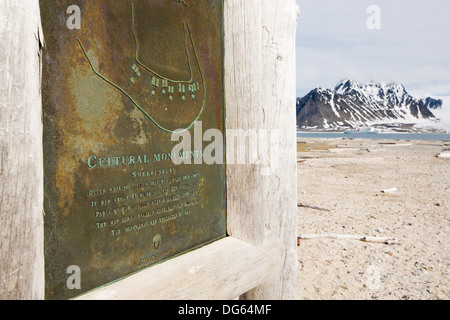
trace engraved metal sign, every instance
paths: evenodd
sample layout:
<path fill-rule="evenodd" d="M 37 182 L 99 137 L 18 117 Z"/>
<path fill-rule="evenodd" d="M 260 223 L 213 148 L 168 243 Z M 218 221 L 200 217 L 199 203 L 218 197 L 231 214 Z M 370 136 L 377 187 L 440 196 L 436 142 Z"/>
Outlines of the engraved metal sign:
<path fill-rule="evenodd" d="M 69 299 L 226 236 L 226 185 L 224 161 L 210 165 L 203 162 L 202 144 L 197 142 L 209 128 L 224 131 L 223 50 L 223 0 L 124 0 L 68 1 L 39 0 L 46 44 L 43 57 L 43 74 L 45 206 L 45 263 L 47 299 Z M 192 140 L 184 143 L 191 148 L 174 151 L 182 139 L 173 139 L 180 133 L 189 133 Z M 184 159 L 180 165 L 176 160 Z"/>

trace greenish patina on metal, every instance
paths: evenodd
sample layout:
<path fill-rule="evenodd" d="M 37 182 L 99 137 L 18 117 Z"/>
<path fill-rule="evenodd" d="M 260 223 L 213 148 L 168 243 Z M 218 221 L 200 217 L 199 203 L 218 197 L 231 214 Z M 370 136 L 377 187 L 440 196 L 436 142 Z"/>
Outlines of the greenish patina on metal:
<path fill-rule="evenodd" d="M 46 43 L 43 59 L 43 85 L 45 173 L 45 227 L 46 299 L 69 299 L 142 270 L 226 236 L 226 180 L 224 164 L 206 165 L 201 161 L 202 151 L 191 141 L 191 150 L 178 153 L 171 151 L 179 142 L 172 141 L 172 134 L 189 132 L 194 138 L 195 124 L 201 121 L 201 130 L 218 129 L 224 132 L 224 99 L 223 0 L 155 0 L 113 1 L 109 0 L 79 1 L 81 28 L 68 29 L 67 20 L 72 18 L 68 9 L 73 1 L 39 0 Z M 173 160 L 180 157 L 191 160 L 192 164 L 175 165 Z"/>

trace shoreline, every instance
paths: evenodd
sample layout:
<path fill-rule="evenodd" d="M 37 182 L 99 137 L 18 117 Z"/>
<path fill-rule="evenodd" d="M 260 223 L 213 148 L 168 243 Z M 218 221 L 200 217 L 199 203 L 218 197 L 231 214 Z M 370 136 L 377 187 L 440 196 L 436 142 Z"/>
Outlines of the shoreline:
<path fill-rule="evenodd" d="M 302 139 L 332 139 L 355 140 L 370 140 L 374 141 L 387 140 L 425 141 L 442 141 L 450 144 L 450 133 L 412 133 L 398 132 L 394 133 L 390 132 L 374 133 L 355 133 L 333 132 L 313 132 L 297 131 L 297 140 Z"/>
<path fill-rule="evenodd" d="M 419 135 L 428 134 L 445 135 L 450 134 L 450 132 L 415 132 L 395 131 L 381 131 L 383 132 L 373 133 L 372 134 L 406 134 L 404 135 L 413 134 L 417 134 Z M 329 134 L 327 133 L 336 134 L 346 134 L 346 131 L 307 131 L 297 130 L 297 134 L 307 133 L 324 134 Z M 349 133 L 354 135 L 357 134 L 369 134 L 371 133 Z"/>

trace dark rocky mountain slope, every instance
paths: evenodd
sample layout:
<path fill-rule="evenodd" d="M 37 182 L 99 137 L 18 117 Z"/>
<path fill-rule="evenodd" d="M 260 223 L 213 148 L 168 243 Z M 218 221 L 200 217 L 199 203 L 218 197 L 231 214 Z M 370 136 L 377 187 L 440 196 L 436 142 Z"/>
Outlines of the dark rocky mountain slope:
<path fill-rule="evenodd" d="M 334 90 L 319 88 L 313 90 L 304 97 L 297 99 L 297 125 L 299 129 L 320 129 L 335 130 L 351 128 L 380 126 L 393 127 L 400 127 L 415 123 L 421 119 L 434 119 L 433 110 L 442 108 L 443 101 L 431 98 L 421 99 L 415 98 L 408 93 L 403 85 L 393 83 L 389 84 L 379 83 L 362 84 L 348 79 L 338 83 Z"/>

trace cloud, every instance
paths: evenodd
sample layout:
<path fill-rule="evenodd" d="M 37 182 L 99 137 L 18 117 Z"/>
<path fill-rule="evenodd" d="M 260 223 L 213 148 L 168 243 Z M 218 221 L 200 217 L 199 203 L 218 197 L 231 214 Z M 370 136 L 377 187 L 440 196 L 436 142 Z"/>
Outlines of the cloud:
<path fill-rule="evenodd" d="M 439 95 L 450 94 L 450 60 L 447 55 L 450 50 L 450 20 L 447 15 L 450 10 L 450 0 L 395 0 L 377 0 L 376 4 L 381 8 L 381 30 L 368 30 L 367 25 L 368 14 L 366 9 L 371 5 L 375 4 L 373 0 L 297 0 L 301 8 L 297 36 L 297 90 L 300 96 L 317 87 L 332 88 L 342 78 L 353 78 L 359 82 L 380 81 L 388 82 L 393 81 L 404 84 L 408 88 L 418 91 L 429 91 L 431 95 Z"/>

